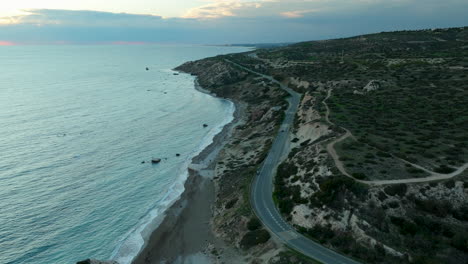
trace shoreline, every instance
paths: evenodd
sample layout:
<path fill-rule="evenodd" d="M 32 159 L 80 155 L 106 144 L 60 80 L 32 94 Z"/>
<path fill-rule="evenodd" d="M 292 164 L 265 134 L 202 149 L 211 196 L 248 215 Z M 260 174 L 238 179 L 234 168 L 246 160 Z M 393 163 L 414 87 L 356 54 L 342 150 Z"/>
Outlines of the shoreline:
<path fill-rule="evenodd" d="M 224 248 L 224 243 L 215 237 L 211 227 L 213 212 L 212 208 L 215 201 L 215 188 L 213 180 L 214 169 L 219 151 L 224 147 L 233 129 L 242 117 L 242 108 L 238 103 L 228 100 L 234 104 L 233 120 L 225 125 L 220 132 L 213 137 L 213 141 L 197 155 L 193 157 L 188 169 L 188 176 L 184 184 L 184 191 L 180 196 L 164 213 L 162 223 L 152 232 L 136 257 L 132 260 L 131 264 L 148 264 L 165 262 L 170 263 L 178 263 L 193 262 L 208 263 L 212 257 L 209 249 L 214 246 Z M 218 97 L 200 86 L 196 77 L 194 81 L 195 90 L 223 100 L 228 99 Z"/>

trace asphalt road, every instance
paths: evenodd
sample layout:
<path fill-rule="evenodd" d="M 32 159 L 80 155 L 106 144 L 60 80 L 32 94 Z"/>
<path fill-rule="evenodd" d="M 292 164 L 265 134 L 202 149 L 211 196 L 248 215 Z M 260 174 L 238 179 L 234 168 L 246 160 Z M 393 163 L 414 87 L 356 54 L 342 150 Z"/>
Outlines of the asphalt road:
<path fill-rule="evenodd" d="M 275 206 L 273 199 L 273 181 L 277 166 L 281 160 L 281 157 L 284 153 L 284 149 L 287 143 L 289 133 L 292 126 L 301 99 L 301 95 L 295 92 L 272 77 L 251 70 L 227 59 L 226 61 L 235 65 L 244 70 L 262 77 L 280 85 L 283 90 L 287 91 L 291 95 L 288 99 L 289 105 L 285 117 L 281 126 L 280 131 L 275 139 L 269 152 L 261 168 L 252 185 L 251 192 L 251 203 L 257 216 L 271 233 L 277 237 L 289 247 L 311 258 L 319 261 L 325 264 L 357 264 L 358 262 L 329 249 L 309 239 L 295 231 L 282 217 Z"/>

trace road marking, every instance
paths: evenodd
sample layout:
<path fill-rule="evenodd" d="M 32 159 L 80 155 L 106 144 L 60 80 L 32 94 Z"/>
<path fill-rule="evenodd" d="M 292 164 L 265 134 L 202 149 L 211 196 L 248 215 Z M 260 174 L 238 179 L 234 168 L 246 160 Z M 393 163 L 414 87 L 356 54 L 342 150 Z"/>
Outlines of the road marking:
<path fill-rule="evenodd" d="M 278 233 L 279 237 L 280 236 L 286 241 L 295 240 L 293 239 L 299 238 L 299 235 L 295 232 L 291 230 L 286 230 L 288 231 L 283 231 Z"/>
<path fill-rule="evenodd" d="M 325 263 L 342 264 L 359 263 L 308 239 L 296 232 L 282 217 L 277 210 L 275 205 L 273 205 L 275 215 L 271 212 L 264 199 L 263 188 L 259 185 L 264 183 L 266 177 L 274 176 L 273 175 L 272 161 L 278 162 L 278 157 L 274 155 L 276 154 L 274 149 L 280 146 L 276 146 L 284 140 L 281 134 L 276 137 L 268 154 L 262 166 L 259 174 L 254 182 L 253 190 L 258 190 L 260 192 L 260 196 L 253 195 L 253 206 L 259 217 L 262 218 L 261 210 L 256 209 L 265 209 L 270 216 L 270 217 L 281 231 L 277 232 L 274 231 L 272 226 L 267 225 L 267 221 L 263 223 L 268 226 L 268 227 L 272 233 L 282 240 L 287 244 L 298 251 L 310 257 L 320 260 Z M 286 91 L 292 96 L 292 100 L 288 100 L 290 107 L 285 111 L 286 115 L 281 128 L 284 124 L 291 123 L 294 119 L 295 113 L 297 112 L 300 101 L 299 95 L 291 89 L 274 79 L 273 77 L 258 73 L 234 62 L 225 59 L 226 61 L 235 65 L 247 71 L 260 76 L 278 84 L 282 89 Z M 296 240 L 297 244 L 291 240 Z M 260 201 L 256 199 L 260 197 Z"/>

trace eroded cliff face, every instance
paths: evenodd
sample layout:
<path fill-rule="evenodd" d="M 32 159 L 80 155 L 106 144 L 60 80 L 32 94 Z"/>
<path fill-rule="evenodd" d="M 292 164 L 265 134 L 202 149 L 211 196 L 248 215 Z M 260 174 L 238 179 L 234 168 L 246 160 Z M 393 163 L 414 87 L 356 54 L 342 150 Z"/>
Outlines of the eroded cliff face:
<path fill-rule="evenodd" d="M 277 197 L 282 214 L 303 233 L 334 249 L 357 258 L 366 263 L 466 263 L 468 259 L 468 174 L 465 165 L 468 160 L 467 135 L 468 123 L 457 118 L 468 111 L 468 91 L 465 84 L 468 76 L 459 70 L 466 69 L 466 39 L 468 28 L 460 28 L 418 31 L 392 32 L 321 42 L 301 43 L 282 48 L 255 51 L 255 56 L 240 56 L 230 59 L 252 69 L 257 68 L 267 74 L 281 78 L 293 89 L 304 94 L 298 113 L 289 156 L 279 168 L 275 190 L 282 197 Z M 329 114 L 323 102 L 328 97 Z"/>
<path fill-rule="evenodd" d="M 213 208 L 212 229 L 216 236 L 220 238 L 239 255 L 232 262 L 232 251 L 215 245 L 210 245 L 203 253 L 211 257 L 213 263 L 295 263 L 294 259 L 300 259 L 271 239 L 269 234 L 258 221 L 251 210 L 249 198 L 250 185 L 261 163 L 266 156 L 282 121 L 287 104 L 285 98 L 287 94 L 278 85 L 236 68 L 222 58 L 216 57 L 193 62 L 188 62 L 174 69 L 197 76 L 196 81 L 202 89 L 221 98 L 225 98 L 234 102 L 236 106 L 236 116 L 235 125 L 227 140 L 226 145 L 220 152 L 213 168 L 216 200 Z M 87 263 L 102 263 L 100 262 L 83 262 Z M 305 260 L 301 263 L 309 263 Z"/>
<path fill-rule="evenodd" d="M 230 64 L 219 58 L 214 58 L 191 62 L 188 62 L 174 69 L 194 75 L 198 77 L 198 83 L 205 89 L 222 97 L 234 99 L 234 98 L 238 99 L 241 89 L 237 89 L 230 85 L 239 84 L 245 80 L 249 74 L 244 71 L 241 71 L 234 67 Z"/>
<path fill-rule="evenodd" d="M 222 97 L 232 100 L 236 104 L 239 118 L 225 148 L 220 152 L 214 169 L 215 173 L 216 198 L 212 227 L 216 235 L 224 240 L 229 245 L 238 249 L 247 263 L 294 263 L 300 259 L 284 249 L 281 244 L 272 241 L 267 231 L 263 229 L 261 225 L 254 215 L 251 208 L 249 198 L 250 185 L 261 163 L 266 156 L 282 121 L 287 104 L 285 99 L 287 95 L 278 85 L 252 74 L 240 70 L 220 57 L 185 63 L 177 69 L 197 76 L 197 80 L 203 89 Z M 216 249 L 217 252 L 222 254 L 223 249 Z M 301 262 L 308 263 L 306 259 Z"/>
<path fill-rule="evenodd" d="M 200 85 L 209 92 L 236 102 L 239 118 L 226 147 L 220 152 L 215 169 L 216 200 L 212 225 L 214 232 L 230 245 L 238 249 L 249 263 L 309 263 L 307 259 L 292 254 L 270 239 L 256 239 L 264 233 L 252 213 L 249 201 L 249 188 L 253 177 L 269 149 L 283 115 L 286 94 L 274 84 L 245 72 L 226 62 L 225 58 L 274 77 L 304 95 L 296 119 L 294 131 L 291 135 L 290 153 L 278 170 L 275 190 L 279 207 L 285 218 L 301 232 L 331 248 L 360 259 L 364 263 L 465 263 L 468 259 L 468 170 L 450 180 L 407 184 L 377 185 L 360 183 L 357 179 L 375 180 L 404 179 L 427 176 L 379 149 L 397 150 L 432 169 L 437 168 L 431 163 L 443 163 L 455 167 L 466 161 L 466 120 L 460 117 L 467 112 L 466 67 L 466 29 L 376 34 L 364 37 L 298 44 L 283 48 L 253 51 L 250 57 L 245 54 L 222 56 L 186 63 L 176 69 L 195 75 Z M 328 149 L 329 144 L 346 133 L 343 127 L 350 130 L 355 136 L 336 144 L 338 159 L 354 178 L 345 176 L 338 168 Z M 456 133 L 443 137 L 433 132 L 435 120 L 428 120 L 442 113 L 441 131 L 449 134 L 445 128 L 449 127 Z M 329 102 L 331 113 L 329 117 L 335 124 L 329 123 L 323 102 L 331 89 L 333 93 Z M 223 248 L 212 248 L 214 258 L 223 253 Z M 443 42 L 436 40 L 446 35 L 450 38 Z M 408 101 L 407 109 L 397 103 Z M 412 120 L 403 120 L 410 114 L 416 117 Z M 387 123 L 389 117 L 398 116 L 395 120 Z M 431 146 L 435 152 L 425 152 Z M 447 163 L 455 157 L 454 164 Z M 428 41 L 418 42 L 422 37 Z M 431 143 L 436 138 L 440 141 Z"/>
<path fill-rule="evenodd" d="M 442 45 L 408 43 L 406 38 L 450 34 L 450 30 L 432 32 L 394 33 L 394 43 L 389 43 L 378 34 L 369 37 L 375 40 L 355 44 L 355 38 L 300 44 L 278 49 L 254 51 L 255 56 L 231 55 L 229 59 L 250 68 L 275 77 L 304 95 L 296 119 L 295 128 L 291 136 L 290 153 L 283 165 L 279 166 L 275 190 L 279 207 L 285 218 L 301 232 L 334 249 L 357 258 L 366 263 L 465 263 L 468 259 L 468 170 L 451 179 L 414 183 L 406 181 L 435 175 L 417 168 L 418 164 L 431 171 L 446 173 L 456 170 L 467 161 L 466 135 L 462 135 L 466 125 L 454 117 L 466 112 L 466 89 L 462 88 L 466 75 L 455 71 L 467 63 L 459 55 L 463 42 L 449 40 Z M 245 104 L 251 118 L 245 121 L 248 129 L 225 151 L 243 152 L 242 143 L 246 137 L 254 143 L 258 135 L 250 132 L 266 130 L 261 121 L 276 112 L 267 104 L 281 98 L 281 94 L 267 93 L 271 98 L 263 103 L 254 102 L 263 94 L 250 90 L 257 85 L 255 78 L 224 62 L 221 58 L 186 64 L 187 72 L 196 73 L 202 85 L 213 92 Z M 222 191 L 217 202 L 224 202 L 228 209 L 219 207 L 214 227 L 228 241 L 235 245 L 245 233 L 242 229 L 249 217 L 236 218 L 237 213 L 229 208 L 240 208 L 237 203 L 247 204 L 245 197 L 228 196 Z M 227 170 L 220 174 L 219 185 L 225 192 L 235 192 L 241 183 L 230 184 L 233 179 L 238 179 L 236 171 Z M 236 159 L 226 159 L 222 154 L 220 169 L 236 164 Z M 400 184 L 378 184 L 360 182 L 360 180 L 371 181 L 402 180 Z M 392 50 L 374 57 L 371 51 L 378 46 Z M 336 56 L 338 50 L 340 55 L 343 47 L 347 47 L 347 58 L 343 60 Z M 239 164 L 247 164 L 249 152 L 245 152 L 246 156 L 239 156 Z M 437 58 L 439 50 L 450 53 L 451 57 Z M 330 93 L 328 104 L 330 110 L 327 115 L 324 101 Z M 338 141 L 348 130 L 351 135 L 344 140 Z M 347 172 L 347 177 L 337 165 L 337 160 Z M 255 148 L 263 147 L 266 152 L 269 146 L 256 144 Z M 457 35 L 460 30 L 466 32 L 466 28 L 453 30 Z M 232 189 L 223 189 L 224 183 Z"/>

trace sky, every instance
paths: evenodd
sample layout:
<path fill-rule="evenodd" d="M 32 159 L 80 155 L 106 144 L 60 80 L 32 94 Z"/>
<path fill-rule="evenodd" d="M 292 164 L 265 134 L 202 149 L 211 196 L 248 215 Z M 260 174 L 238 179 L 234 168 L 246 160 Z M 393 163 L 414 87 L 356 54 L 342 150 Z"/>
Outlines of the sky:
<path fill-rule="evenodd" d="M 281 43 L 334 38 L 386 31 L 451 27 L 468 26 L 468 0 L 268 0 L 84 0 L 0 0 L 0 45 L 31 44 L 83 44 L 106 43 L 130 44 L 151 43 L 229 44 L 246 43 Z"/>

